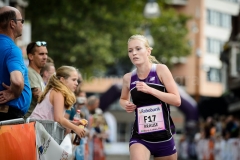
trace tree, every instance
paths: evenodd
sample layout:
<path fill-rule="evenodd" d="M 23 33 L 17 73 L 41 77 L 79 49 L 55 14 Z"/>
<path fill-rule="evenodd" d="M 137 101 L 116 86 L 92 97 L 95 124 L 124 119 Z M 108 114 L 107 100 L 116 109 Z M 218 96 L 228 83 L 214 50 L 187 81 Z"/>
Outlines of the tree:
<path fill-rule="evenodd" d="M 153 51 L 153 55 L 161 61 L 161 57 L 165 57 L 169 63 L 169 58 L 173 56 L 183 56 L 189 54 L 190 52 L 186 39 L 187 30 L 186 23 L 188 19 L 186 16 L 177 14 L 174 10 L 162 8 L 162 13 L 160 18 L 150 20 L 144 19 L 142 12 L 146 1 L 140 0 L 135 0 L 131 1 L 125 0 L 116 0 L 112 1 L 106 0 L 83 0 L 79 1 L 69 0 L 50 0 L 52 1 L 45 0 L 37 1 L 33 0 L 29 0 L 29 5 L 26 9 L 26 20 L 30 21 L 32 25 L 32 41 L 42 40 L 46 41 L 48 45 L 49 56 L 54 60 L 56 67 L 63 65 L 71 65 L 77 67 L 84 74 L 91 76 L 101 76 L 107 73 L 112 74 L 116 74 L 116 70 L 120 76 L 131 69 L 131 63 L 127 54 L 127 41 L 130 36 L 134 34 L 144 34 L 144 30 L 143 25 L 150 24 L 151 30 L 156 44 Z M 110 69 L 115 68 L 115 70 Z"/>

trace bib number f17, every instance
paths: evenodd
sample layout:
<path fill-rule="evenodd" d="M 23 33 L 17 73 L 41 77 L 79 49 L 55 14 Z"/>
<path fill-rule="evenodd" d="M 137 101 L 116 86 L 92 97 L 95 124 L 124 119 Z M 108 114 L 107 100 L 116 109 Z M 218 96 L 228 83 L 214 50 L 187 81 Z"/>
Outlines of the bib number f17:
<path fill-rule="evenodd" d="M 148 133 L 164 130 L 165 130 L 165 126 L 162 109 L 162 105 L 160 104 L 156 104 L 158 105 L 154 105 L 141 107 L 137 109 L 138 121 L 138 132 L 139 134 Z"/>

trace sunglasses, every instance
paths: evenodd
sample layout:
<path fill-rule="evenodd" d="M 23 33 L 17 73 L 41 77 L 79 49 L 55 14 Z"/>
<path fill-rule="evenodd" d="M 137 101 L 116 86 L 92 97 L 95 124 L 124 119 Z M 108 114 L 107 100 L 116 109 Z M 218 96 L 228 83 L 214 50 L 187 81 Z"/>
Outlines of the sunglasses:
<path fill-rule="evenodd" d="M 22 25 L 23 24 L 25 20 L 23 19 L 13 19 L 11 20 L 17 21 L 21 21 Z"/>
<path fill-rule="evenodd" d="M 32 51 L 35 45 L 39 47 L 43 46 L 47 46 L 47 42 L 43 41 L 38 41 L 30 43 L 27 47 L 27 54 L 32 53 Z"/>
<path fill-rule="evenodd" d="M 35 44 L 40 47 L 41 46 L 47 46 L 47 42 L 43 41 L 36 41 Z"/>

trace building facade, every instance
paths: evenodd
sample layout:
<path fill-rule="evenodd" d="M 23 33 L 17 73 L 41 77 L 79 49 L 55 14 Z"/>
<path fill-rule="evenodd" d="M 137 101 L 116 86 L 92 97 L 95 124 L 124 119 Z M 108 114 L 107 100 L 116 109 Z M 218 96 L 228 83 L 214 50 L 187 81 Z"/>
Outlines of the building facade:
<path fill-rule="evenodd" d="M 231 95 L 231 99 L 228 108 L 228 112 L 232 113 L 233 114 L 238 114 L 239 117 L 240 109 L 240 12 L 237 16 L 233 16 L 232 19 L 232 30 L 231 35 L 228 42 L 225 43 L 224 49 L 221 55 L 221 59 L 223 64 L 226 66 L 222 71 L 226 73 L 227 77 L 226 85 L 230 95 Z"/>
<path fill-rule="evenodd" d="M 226 72 L 223 72 L 222 68 L 226 68 L 226 65 L 221 62 L 220 57 L 220 53 L 222 52 L 223 46 L 229 39 L 232 29 L 232 16 L 238 15 L 239 11 L 239 0 L 184 0 L 179 0 L 182 3 L 178 3 L 177 4 L 178 0 L 174 0 L 168 4 L 172 4 L 175 9 L 180 12 L 190 16 L 191 20 L 188 22 L 189 34 L 188 36 L 189 40 L 189 44 L 192 48 L 192 52 L 190 56 L 188 56 L 185 63 L 177 63 L 172 70 L 173 75 L 176 81 L 185 88 L 186 91 L 191 95 L 199 102 L 200 97 L 218 97 L 222 95 L 226 90 L 226 86 L 227 76 Z"/>

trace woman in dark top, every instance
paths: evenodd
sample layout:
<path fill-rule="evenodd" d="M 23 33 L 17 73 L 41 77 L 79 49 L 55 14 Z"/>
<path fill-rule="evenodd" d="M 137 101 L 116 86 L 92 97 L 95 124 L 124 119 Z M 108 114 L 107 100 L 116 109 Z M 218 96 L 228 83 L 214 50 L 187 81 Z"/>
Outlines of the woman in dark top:
<path fill-rule="evenodd" d="M 120 99 L 120 105 L 128 112 L 135 112 L 135 119 L 129 144 L 130 148 L 130 154 L 131 160 L 146 160 L 150 158 L 150 154 L 154 156 L 154 160 L 177 160 L 177 154 L 173 136 L 175 132 L 175 127 L 170 115 L 170 111 L 169 104 L 177 107 L 181 105 L 181 101 L 176 84 L 167 66 L 158 62 L 151 54 L 152 49 L 144 36 L 140 35 L 132 35 L 128 41 L 128 55 L 131 61 L 136 67 L 133 71 L 124 75 L 123 80 L 122 92 Z M 132 102 L 130 100 L 131 96 Z"/>

